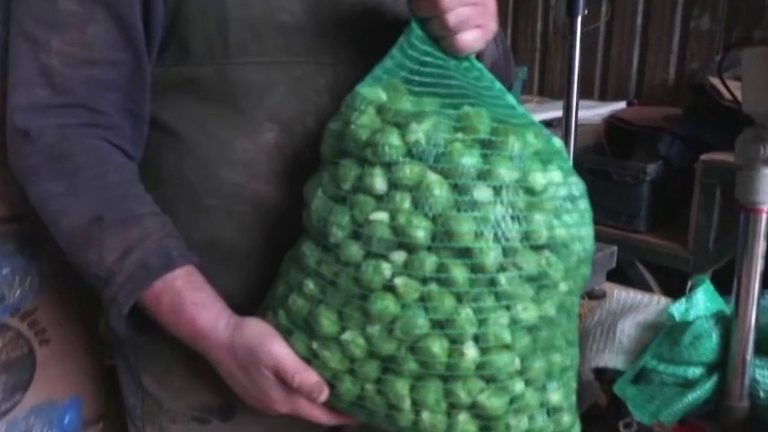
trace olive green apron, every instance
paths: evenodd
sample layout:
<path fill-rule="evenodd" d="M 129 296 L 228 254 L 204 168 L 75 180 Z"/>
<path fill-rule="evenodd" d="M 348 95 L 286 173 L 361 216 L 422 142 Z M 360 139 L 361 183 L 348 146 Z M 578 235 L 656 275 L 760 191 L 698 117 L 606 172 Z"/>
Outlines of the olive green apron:
<path fill-rule="evenodd" d="M 301 231 L 301 189 L 318 162 L 318 145 L 323 128 L 346 94 L 391 47 L 407 22 L 407 0 L 166 0 L 167 25 L 163 45 L 154 71 L 152 125 L 142 170 L 147 187 L 161 208 L 169 215 L 200 260 L 200 267 L 230 306 L 241 314 L 253 314 L 266 293 L 284 255 Z M 287 420 L 270 418 L 243 407 L 216 377 L 210 366 L 154 327 L 138 322 L 132 336 L 115 348 L 132 431 L 148 432 L 185 431 L 313 431 L 319 428 Z"/>
<path fill-rule="evenodd" d="M 324 125 L 350 90 L 387 51 L 407 23 L 406 0 L 166 0 L 167 25 L 164 40 L 154 72 L 152 126 L 142 169 L 147 187 L 161 208 L 169 215 L 200 260 L 200 267 L 226 301 L 239 313 L 253 314 L 264 296 L 284 254 L 301 232 L 301 188 L 317 164 L 319 139 Z M 138 329 L 128 342 L 119 348 L 121 368 L 132 429 L 144 432 L 189 431 L 311 431 L 319 429 L 291 421 L 266 417 L 241 406 L 203 361 L 152 327 Z"/>

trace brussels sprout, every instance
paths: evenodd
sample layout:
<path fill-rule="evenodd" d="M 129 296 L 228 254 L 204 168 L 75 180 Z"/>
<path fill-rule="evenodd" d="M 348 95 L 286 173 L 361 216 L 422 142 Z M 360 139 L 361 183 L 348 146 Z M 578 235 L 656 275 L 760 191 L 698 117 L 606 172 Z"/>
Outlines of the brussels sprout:
<path fill-rule="evenodd" d="M 521 361 L 514 351 L 504 348 L 495 348 L 485 351 L 483 354 L 478 370 L 483 376 L 490 377 L 508 377 L 520 371 L 521 369 Z"/>
<path fill-rule="evenodd" d="M 504 390 L 497 388 L 488 388 L 480 393 L 475 401 L 474 408 L 478 414 L 490 419 L 495 419 L 500 417 L 507 413 L 511 407 L 511 402 L 510 397 Z"/>
<path fill-rule="evenodd" d="M 365 328 L 365 335 L 370 351 L 385 357 L 395 354 L 400 348 L 400 341 L 391 335 L 384 326 L 376 324 L 377 325 L 370 325 Z"/>
<path fill-rule="evenodd" d="M 443 382 L 439 378 L 433 377 L 428 377 L 414 383 L 412 389 L 412 396 L 414 404 L 423 409 L 433 411 L 441 411 L 445 409 L 446 405 Z"/>
<path fill-rule="evenodd" d="M 402 276 L 398 276 L 393 279 L 393 286 L 395 292 L 403 303 L 408 303 L 416 301 L 421 295 L 424 289 L 422 285 L 417 281 L 408 277 Z"/>
<path fill-rule="evenodd" d="M 473 262 L 473 269 L 477 272 L 491 274 L 497 272 L 504 259 L 503 252 L 501 246 L 495 245 L 487 245 L 482 247 L 476 247 L 471 249 L 471 253 Z"/>
<path fill-rule="evenodd" d="M 351 102 L 363 102 L 366 104 L 380 105 L 388 101 L 388 95 L 383 87 L 376 85 L 369 84 L 369 85 L 358 87 L 350 97 Z M 356 97 L 359 100 L 355 100 Z"/>
<path fill-rule="evenodd" d="M 329 243 L 336 244 L 345 239 L 349 234 L 352 228 L 352 219 L 350 211 L 346 207 L 338 206 L 334 206 L 328 216 L 326 228 L 326 236 Z"/>
<path fill-rule="evenodd" d="M 404 246 L 414 248 L 421 248 L 429 246 L 432 241 L 432 237 L 434 228 L 432 222 L 427 218 L 417 213 L 408 212 L 399 214 L 395 220 L 395 231 L 402 239 Z"/>
<path fill-rule="evenodd" d="M 417 162 L 409 161 L 405 161 L 397 164 L 392 167 L 391 172 L 390 181 L 395 185 L 404 189 L 409 189 L 418 185 L 425 177 L 427 170 L 425 166 Z"/>
<path fill-rule="evenodd" d="M 314 341 L 311 346 L 321 362 L 329 368 L 335 371 L 344 371 L 348 369 L 350 365 L 348 358 L 343 353 L 340 345 L 336 341 L 330 340 L 324 340 L 320 341 Z"/>
<path fill-rule="evenodd" d="M 521 169 L 516 165 L 512 159 L 501 156 L 491 156 L 486 160 L 481 179 L 495 185 L 510 185 L 517 181 L 521 175 Z"/>
<path fill-rule="evenodd" d="M 383 208 L 394 214 L 411 210 L 413 206 L 413 199 L 411 193 L 400 190 L 392 190 L 384 197 Z"/>
<path fill-rule="evenodd" d="M 334 338 L 339 336 L 341 332 L 341 324 L 337 312 L 325 305 L 321 304 L 312 311 L 311 318 L 312 327 L 316 334 L 322 337 L 330 338 Z"/>
<path fill-rule="evenodd" d="M 430 331 L 430 319 L 422 308 L 415 306 L 413 306 L 404 311 L 402 315 L 395 320 L 394 325 L 394 336 L 407 341 L 411 341 L 424 335 Z"/>
<path fill-rule="evenodd" d="M 512 414 L 509 418 L 501 420 L 501 419 L 494 421 L 489 424 L 489 432 L 530 432 L 528 417 L 524 414 Z"/>
<path fill-rule="evenodd" d="M 351 268 L 348 268 L 339 273 L 335 287 L 327 289 L 325 293 L 325 303 L 336 310 L 343 310 L 350 300 L 356 298 L 359 289 L 355 271 Z"/>
<path fill-rule="evenodd" d="M 388 223 L 379 221 L 370 221 L 363 227 L 362 238 L 363 244 L 371 251 L 382 254 L 388 253 L 396 248 L 397 243 L 395 239 L 393 231 Z"/>
<path fill-rule="evenodd" d="M 531 383 L 544 383 L 549 377 L 547 360 L 538 356 L 534 356 L 527 358 L 522 370 L 523 376 Z"/>
<path fill-rule="evenodd" d="M 539 308 L 534 302 L 522 302 L 511 305 L 511 312 L 513 320 L 523 326 L 533 325 L 537 323 L 540 316 Z"/>
<path fill-rule="evenodd" d="M 394 294 L 384 291 L 376 291 L 370 295 L 366 305 L 366 309 L 370 317 L 374 322 L 381 323 L 385 323 L 390 321 L 401 313 L 401 306 Z"/>
<path fill-rule="evenodd" d="M 446 137 L 450 129 L 450 125 L 443 119 L 433 116 L 421 116 L 412 121 L 406 126 L 404 137 L 410 153 L 418 160 L 424 161 L 432 163 L 435 157 L 443 151 L 443 141 Z"/>
<path fill-rule="evenodd" d="M 448 399 L 452 405 L 461 408 L 467 408 L 474 402 L 479 394 L 485 390 L 486 384 L 483 380 L 475 376 L 467 376 L 469 377 L 460 378 L 450 381 L 446 387 L 446 392 Z"/>
<path fill-rule="evenodd" d="M 426 409 L 420 411 L 417 418 L 417 427 L 420 432 L 446 432 L 448 425 L 448 419 L 445 413 L 439 412 L 432 412 Z"/>
<path fill-rule="evenodd" d="M 547 222 L 544 216 L 540 214 L 533 214 L 528 217 L 528 225 L 525 231 L 525 239 L 530 245 L 537 246 L 543 245 L 547 242 L 548 238 Z"/>
<path fill-rule="evenodd" d="M 425 302 L 429 315 L 435 318 L 441 319 L 450 317 L 456 310 L 458 303 L 455 296 L 449 291 L 431 284 L 425 291 Z"/>
<path fill-rule="evenodd" d="M 522 329 L 512 328 L 513 336 L 513 342 L 512 346 L 515 351 L 520 352 L 524 352 L 529 351 L 532 349 L 534 341 L 529 331 Z"/>
<path fill-rule="evenodd" d="M 304 277 L 301 281 L 301 292 L 305 294 L 309 299 L 317 300 L 322 298 L 323 294 L 320 286 L 315 279 L 308 277 Z"/>
<path fill-rule="evenodd" d="M 386 283 L 390 280 L 393 274 L 393 269 L 390 262 L 379 259 L 366 259 L 361 263 L 358 279 L 361 286 L 370 290 L 379 290 L 383 288 Z"/>
<path fill-rule="evenodd" d="M 287 304 L 288 313 L 293 316 L 298 317 L 302 317 L 307 316 L 312 309 L 314 305 L 307 298 L 299 292 L 294 292 L 288 297 Z"/>
<path fill-rule="evenodd" d="M 493 127 L 491 135 L 493 139 L 489 140 L 489 145 L 491 149 L 504 154 L 507 156 L 519 155 L 524 150 L 524 144 L 519 134 L 519 128 L 512 125 L 498 124 Z"/>
<path fill-rule="evenodd" d="M 388 180 L 385 170 L 380 166 L 365 166 L 361 174 L 360 183 L 363 192 L 376 196 L 380 196 L 386 194 L 389 189 Z"/>
<path fill-rule="evenodd" d="M 342 241 L 339 246 L 339 250 L 338 254 L 341 261 L 346 264 L 357 264 L 361 262 L 365 256 L 365 250 L 360 242 L 347 238 Z"/>
<path fill-rule="evenodd" d="M 387 401 L 383 394 L 381 394 L 377 385 L 372 383 L 365 383 L 362 387 L 361 397 L 362 403 L 370 412 L 379 413 L 386 412 L 388 407 Z"/>
<path fill-rule="evenodd" d="M 396 426 L 400 429 L 407 429 L 412 427 L 416 419 L 416 415 L 413 411 L 409 409 L 410 410 L 399 410 L 395 411 L 392 415 L 392 420 Z"/>
<path fill-rule="evenodd" d="M 472 307 L 476 315 L 480 316 L 484 316 L 493 311 L 497 310 L 499 306 L 491 288 L 492 282 L 485 278 L 475 277 L 475 282 L 473 285 L 473 289 L 466 292 L 462 297 L 463 304 Z"/>
<path fill-rule="evenodd" d="M 329 206 L 331 203 L 328 198 L 335 200 L 343 198 L 344 192 L 339 187 L 331 170 L 326 170 L 322 172 L 320 179 L 321 186 L 321 193 L 316 194 L 315 198 L 320 205 Z M 322 213 L 315 207 L 311 207 L 310 211 L 313 216 L 321 215 Z"/>
<path fill-rule="evenodd" d="M 402 270 L 408 258 L 408 252 L 401 250 L 394 250 L 388 254 L 388 259 L 390 263 L 392 263 L 394 269 L 398 271 Z"/>
<path fill-rule="evenodd" d="M 490 135 L 493 124 L 489 112 L 483 107 L 465 106 L 458 112 L 456 121 L 457 121 L 456 130 L 469 136 L 477 136 L 486 137 Z"/>
<path fill-rule="evenodd" d="M 508 382 L 504 383 L 504 388 L 508 391 L 511 396 L 518 396 L 523 394 L 526 390 L 526 384 L 524 379 L 520 377 L 513 377 Z"/>
<path fill-rule="evenodd" d="M 515 397 L 514 402 L 515 407 L 520 410 L 529 412 L 541 409 L 542 402 L 539 390 L 531 388 L 527 388 L 521 395 Z"/>
<path fill-rule="evenodd" d="M 491 347 L 508 346 L 513 343 L 513 339 L 511 327 L 511 321 L 508 313 L 503 310 L 498 310 L 489 315 L 480 327 L 478 337 L 480 344 L 484 347 Z"/>
<path fill-rule="evenodd" d="M 542 191 L 546 189 L 548 180 L 546 173 L 540 170 L 537 170 L 534 168 L 523 177 L 523 185 L 527 191 L 534 195 L 541 193 Z"/>
<path fill-rule="evenodd" d="M 365 194 L 355 194 L 350 199 L 349 204 L 351 208 L 351 213 L 356 223 L 363 223 L 368 221 L 369 215 L 375 211 L 377 204 L 374 198 Z"/>
<path fill-rule="evenodd" d="M 366 324 L 366 318 L 363 311 L 359 308 L 350 307 L 348 308 L 343 308 L 341 312 L 341 317 L 344 328 L 351 330 L 363 330 Z"/>
<path fill-rule="evenodd" d="M 521 301 L 528 301 L 534 299 L 534 292 L 532 288 L 519 277 L 515 274 L 511 273 L 502 273 L 494 276 L 494 284 L 496 288 L 496 296 L 499 301 L 503 303 L 509 303 Z"/>
<path fill-rule="evenodd" d="M 381 378 L 381 391 L 389 403 L 397 408 L 405 410 L 411 410 L 411 382 L 409 379 L 388 375 Z"/>
<path fill-rule="evenodd" d="M 437 214 L 444 213 L 453 206 L 453 193 L 449 184 L 444 178 L 434 172 L 428 171 L 418 189 L 415 193 L 416 199 L 416 205 L 418 209 L 427 214 Z"/>
<path fill-rule="evenodd" d="M 362 171 L 360 164 L 353 159 L 346 158 L 341 160 L 340 160 L 335 170 L 336 181 L 339 189 L 345 192 L 349 192 L 353 190 Z"/>
<path fill-rule="evenodd" d="M 368 142 L 375 129 L 372 127 L 364 127 L 358 124 L 351 123 L 346 129 L 346 132 L 344 136 L 343 142 L 336 144 L 335 153 L 332 154 L 330 150 L 325 153 L 325 160 L 330 160 L 336 157 L 338 157 L 342 150 L 358 155 Z M 371 123 L 378 122 L 378 118 L 369 116 L 366 121 Z M 372 110 L 367 112 L 375 116 Z"/>
<path fill-rule="evenodd" d="M 416 359 L 405 349 L 402 349 L 392 357 L 389 364 L 392 364 L 392 369 L 402 376 L 407 377 L 413 377 L 420 373 L 422 369 Z"/>
<path fill-rule="evenodd" d="M 406 146 L 397 128 L 390 126 L 384 126 L 376 132 L 370 137 L 369 142 L 368 157 L 372 162 L 381 163 L 389 163 L 397 161 L 403 158 L 406 153 Z"/>
<path fill-rule="evenodd" d="M 480 351 L 475 342 L 469 340 L 460 345 L 454 345 L 451 350 L 449 369 L 452 373 L 462 375 L 468 375 L 474 372 L 480 360 Z"/>
<path fill-rule="evenodd" d="M 460 305 L 452 316 L 448 318 L 447 328 L 451 338 L 461 341 L 466 341 L 472 338 L 478 330 L 479 324 L 472 308 L 468 306 Z"/>
<path fill-rule="evenodd" d="M 360 361 L 355 363 L 352 371 L 356 378 L 364 382 L 373 383 L 378 379 L 382 371 L 381 363 L 377 360 L 370 358 L 365 358 Z"/>
<path fill-rule="evenodd" d="M 346 374 L 339 374 L 339 376 L 334 380 L 332 388 L 333 388 L 333 397 L 346 402 L 351 402 L 356 400 L 361 391 L 361 386 L 359 382 L 350 375 Z"/>
<path fill-rule="evenodd" d="M 563 411 L 558 413 L 551 417 L 551 423 L 553 430 L 557 431 L 561 431 L 572 432 L 576 431 L 579 423 L 579 420 L 576 415 L 572 414 L 573 413 Z"/>
<path fill-rule="evenodd" d="M 414 253 L 409 256 L 405 264 L 405 269 L 410 273 L 419 277 L 426 278 L 432 276 L 437 270 L 439 264 L 439 260 L 437 256 L 429 252 L 422 250 Z"/>
<path fill-rule="evenodd" d="M 316 244 L 312 242 L 307 240 L 303 240 L 300 244 L 299 248 L 299 252 L 300 260 L 306 268 L 312 270 L 316 269 L 319 265 L 319 263 L 323 256 L 323 253 L 320 249 Z"/>
<path fill-rule="evenodd" d="M 447 214 L 440 219 L 440 225 L 445 241 L 459 245 L 464 245 L 468 246 L 474 244 L 477 227 L 471 214 L 454 213 L 452 214 Z"/>
<path fill-rule="evenodd" d="M 481 430 L 479 424 L 471 414 L 465 411 L 457 411 L 452 414 L 449 423 L 450 424 L 449 431 L 452 432 L 477 432 Z"/>
<path fill-rule="evenodd" d="M 441 281 L 447 286 L 459 290 L 467 290 L 470 286 L 470 272 L 468 268 L 459 262 L 455 261 L 442 261 L 438 268 L 438 272 L 441 276 Z"/>
<path fill-rule="evenodd" d="M 290 336 L 289 341 L 288 339 L 289 344 L 296 354 L 303 358 L 307 358 L 311 355 L 312 351 L 311 342 L 307 335 L 301 332 L 297 331 Z"/>
<path fill-rule="evenodd" d="M 448 360 L 450 344 L 448 340 L 443 336 L 438 334 L 430 334 L 417 341 L 413 346 L 414 354 L 418 361 L 422 363 L 427 370 L 434 371 L 440 371 L 444 370 Z"/>
<path fill-rule="evenodd" d="M 338 338 L 345 354 L 350 358 L 354 360 L 361 360 L 368 356 L 368 346 L 362 332 L 354 330 L 347 330 Z"/>
<path fill-rule="evenodd" d="M 483 164 L 483 161 L 480 149 L 470 143 L 464 143 L 457 141 L 450 143 L 442 153 L 438 162 L 442 173 L 448 178 L 466 180 L 474 179 Z"/>

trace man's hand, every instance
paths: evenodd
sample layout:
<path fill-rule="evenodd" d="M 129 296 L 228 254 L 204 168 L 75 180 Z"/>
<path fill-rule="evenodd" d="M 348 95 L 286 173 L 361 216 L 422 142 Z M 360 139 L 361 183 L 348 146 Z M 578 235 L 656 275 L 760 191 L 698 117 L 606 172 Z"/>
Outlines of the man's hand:
<path fill-rule="evenodd" d="M 288 415 L 302 418 L 317 424 L 332 426 L 355 423 L 352 419 L 337 414 L 322 405 L 329 397 L 329 388 L 321 377 L 297 356 L 279 334 L 267 323 L 261 319 L 236 317 L 230 324 L 229 338 L 219 351 L 211 355 L 211 361 L 231 388 L 249 405 L 271 415 Z"/>
<path fill-rule="evenodd" d="M 299 417 L 314 423 L 330 426 L 353 424 L 353 420 L 333 412 L 323 406 L 329 395 L 329 388 L 322 378 L 297 356 L 274 328 L 261 319 L 240 317 L 233 313 L 196 268 L 188 266 L 169 273 L 152 284 L 140 300 L 141 305 L 168 331 L 209 360 L 232 389 L 245 403 L 268 414 Z"/>
<path fill-rule="evenodd" d="M 455 55 L 465 55 L 477 53 L 484 49 L 497 33 L 498 29 L 498 9 L 496 0 L 411 0 L 412 10 L 415 16 L 424 20 L 427 31 L 438 40 L 443 49 Z"/>

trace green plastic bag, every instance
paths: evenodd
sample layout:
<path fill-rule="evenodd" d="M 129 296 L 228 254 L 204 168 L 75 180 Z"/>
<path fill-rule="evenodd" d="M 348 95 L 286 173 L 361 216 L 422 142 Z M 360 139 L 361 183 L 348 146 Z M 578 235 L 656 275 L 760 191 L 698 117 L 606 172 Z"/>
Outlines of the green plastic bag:
<path fill-rule="evenodd" d="M 268 305 L 268 315 L 299 355 L 308 361 L 332 386 L 331 406 L 381 428 L 405 432 L 537 431 L 558 432 L 579 431 L 576 403 L 579 297 L 590 273 L 594 244 L 592 215 L 583 182 L 572 170 L 561 141 L 536 122 L 477 60 L 445 55 L 414 21 L 389 54 L 347 98 L 327 128 L 322 145 L 322 166 L 305 187 L 305 236 L 286 259 Z"/>

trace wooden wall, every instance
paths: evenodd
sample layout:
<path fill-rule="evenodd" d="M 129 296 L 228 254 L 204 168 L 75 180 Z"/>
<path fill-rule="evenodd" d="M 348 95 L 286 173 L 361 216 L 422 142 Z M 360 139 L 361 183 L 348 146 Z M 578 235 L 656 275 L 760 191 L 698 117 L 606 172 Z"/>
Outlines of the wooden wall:
<path fill-rule="evenodd" d="M 636 99 L 644 103 L 681 103 L 694 76 L 713 61 L 724 46 L 745 37 L 768 39 L 768 0 L 588 0 L 589 14 L 584 20 L 582 98 Z M 563 96 L 566 80 L 568 23 L 564 14 L 566 0 L 499 0 L 503 25 L 518 63 L 530 68 L 525 93 L 556 97 Z"/>

